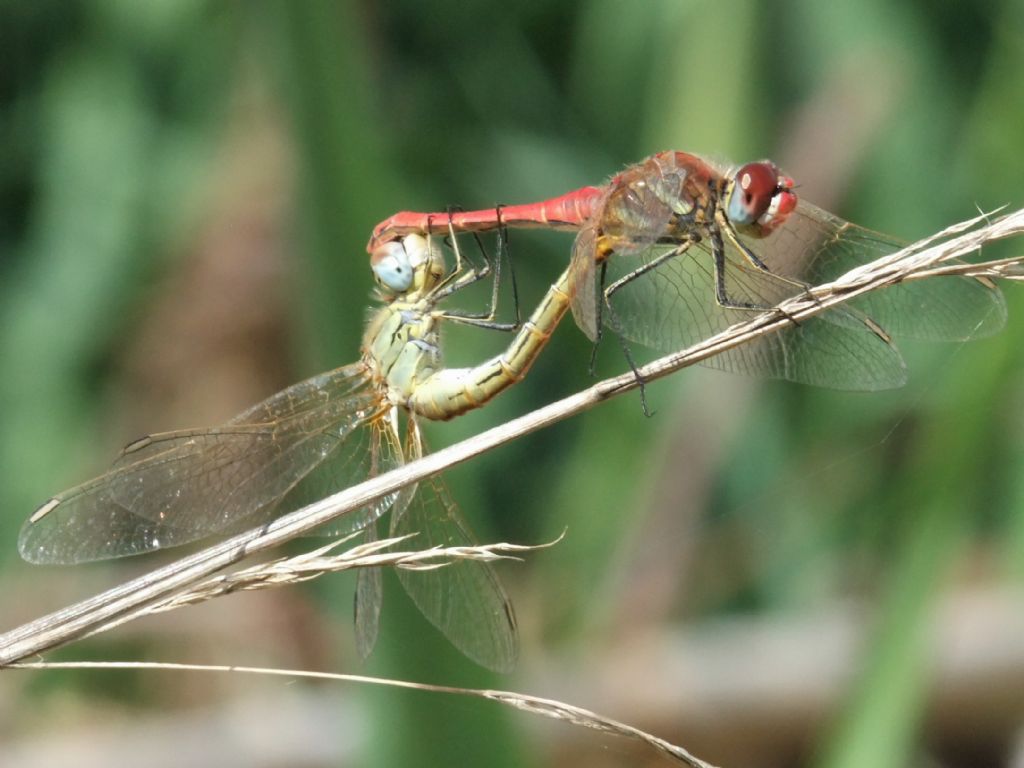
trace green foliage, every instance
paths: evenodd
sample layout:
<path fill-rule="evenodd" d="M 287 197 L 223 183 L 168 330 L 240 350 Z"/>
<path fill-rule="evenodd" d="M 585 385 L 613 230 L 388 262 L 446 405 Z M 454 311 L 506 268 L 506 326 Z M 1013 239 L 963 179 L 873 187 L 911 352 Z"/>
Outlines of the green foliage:
<path fill-rule="evenodd" d="M 295 353 L 287 380 L 356 358 L 371 283 L 363 247 L 374 223 L 395 211 L 535 200 L 595 182 L 655 151 L 674 147 L 737 160 L 771 156 L 801 181 L 800 194 L 866 226 L 911 239 L 1001 203 L 1021 205 L 1024 11 L 1019 3 L 753 2 L 749 0 L 549 3 L 353 2 L 0 3 L 5 64 L 0 72 L 0 483 L 0 561 L 12 573 L 17 527 L 40 499 L 104 465 L 110 446 L 135 436 L 110 429 L 120 362 L 156 284 L 178 270 L 203 229 L 218 156 L 242 132 L 229 130 L 240 95 L 255 87 L 281 124 L 299 178 L 286 245 Z M 929 747 L 920 728 L 931 682 L 927 662 L 934 611 L 966 558 L 985 558 L 989 579 L 1019 579 L 1024 559 L 1024 454 L 1020 429 L 1024 300 L 1009 285 L 1010 323 L 1004 335 L 959 347 L 906 344 L 912 384 L 900 392 L 871 395 L 823 392 L 790 384 L 739 384 L 723 374 L 687 373 L 648 388 L 655 417 L 644 419 L 637 397 L 614 403 L 449 473 L 453 491 L 485 539 L 542 540 L 569 529 L 566 541 L 524 566 L 504 566 L 535 654 L 539 637 L 558 653 L 599 652 L 647 588 L 629 575 L 669 541 L 681 554 L 660 568 L 673 586 L 646 621 L 689 625 L 730 614 L 765 616 L 822 608 L 851 595 L 880 606 L 868 631 L 860 675 L 814 750 L 823 766 L 910 765 Z M 377 764 L 532 764 L 540 760 L 517 720 L 375 691 L 369 709 L 380 721 Z M 429 432 L 442 445 L 587 385 L 589 345 L 568 320 L 526 380 L 487 408 Z M 391 593 L 375 672 L 454 683 L 467 663 L 439 645 Z M 565 235 L 513 233 L 511 248 L 526 310 L 565 265 L 571 242 Z M 446 338 L 448 354 L 461 365 L 481 360 L 504 342 L 485 332 L 455 328 Z M 626 368 L 613 342 L 599 351 L 598 375 Z M 345 618 L 351 593 L 334 586 L 322 594 Z M 446 755 L 419 751 L 431 733 L 454 750 Z"/>

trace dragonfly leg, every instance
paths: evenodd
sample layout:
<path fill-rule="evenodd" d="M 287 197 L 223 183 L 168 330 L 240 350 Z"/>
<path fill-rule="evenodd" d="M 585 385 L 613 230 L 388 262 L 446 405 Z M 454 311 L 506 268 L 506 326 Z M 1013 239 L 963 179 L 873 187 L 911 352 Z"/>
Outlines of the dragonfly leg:
<path fill-rule="evenodd" d="M 626 343 L 626 338 L 615 330 L 614 322 L 615 311 L 609 303 L 607 310 L 608 314 L 612 319 L 612 332 L 615 336 L 626 360 L 627 364 L 630 368 L 640 390 L 640 406 L 643 410 L 643 415 L 649 418 L 655 414 L 647 406 L 647 382 L 640 374 L 640 370 L 637 365 L 630 350 L 630 345 Z M 594 342 L 594 350 L 590 357 L 590 374 L 594 376 L 594 357 L 597 350 L 597 342 Z"/>
<path fill-rule="evenodd" d="M 443 240 L 453 251 L 456 263 L 452 270 L 434 288 L 432 293 L 435 303 L 482 279 L 491 275 L 492 263 L 478 231 L 469 230 L 477 244 L 477 250 L 482 256 L 482 264 L 478 266 L 466 266 L 471 263 L 463 255 L 457 235 L 465 230 L 457 230 L 452 220 L 461 209 L 451 205 L 447 212 L 447 229 Z M 434 214 L 427 214 L 425 234 L 429 239 L 437 232 L 438 226 L 433 223 Z M 485 312 L 475 316 L 486 317 Z"/>
<path fill-rule="evenodd" d="M 450 208 L 448 214 L 448 231 L 444 239 L 445 243 L 449 245 L 454 253 L 456 262 L 454 267 L 433 289 L 432 296 L 439 301 L 469 285 L 487 277 L 490 273 L 490 263 L 479 237 L 474 233 L 476 240 L 481 252 L 485 254 L 483 266 L 479 267 L 466 268 L 463 262 L 462 252 L 451 221 L 454 209 Z M 433 236 L 434 227 L 433 216 L 428 215 L 426 229 L 428 239 Z"/>
<path fill-rule="evenodd" d="M 452 222 L 454 213 L 462 210 L 461 206 L 454 205 L 450 205 L 446 207 L 448 236 L 456 258 L 455 273 L 461 273 L 463 269 L 462 257 L 462 253 L 457 240 Z M 486 259 L 485 257 L 484 267 L 481 271 L 488 268 Z"/>
<path fill-rule="evenodd" d="M 494 322 L 490 321 L 486 318 L 478 317 L 471 315 L 463 315 L 457 312 L 447 312 L 439 316 L 446 320 L 465 325 L 490 330 L 494 330 L 502 332 L 514 332 L 519 329 L 520 323 L 512 323 Z"/>
<path fill-rule="evenodd" d="M 512 294 L 512 298 L 515 317 L 512 329 L 517 329 L 522 323 L 520 302 L 519 304 L 517 281 L 509 247 L 509 232 L 502 219 L 502 205 L 498 203 L 495 207 L 495 217 L 498 223 L 497 248 L 495 263 L 496 274 L 492 289 L 492 294 L 489 312 L 492 318 L 496 315 L 499 298 L 500 276 L 501 265 L 503 258 L 507 262 Z"/>
<path fill-rule="evenodd" d="M 716 301 L 722 307 L 731 309 L 762 310 L 769 307 L 758 306 L 749 302 L 734 301 L 728 295 L 725 283 L 725 274 L 726 268 L 725 249 L 719 228 L 713 228 L 709 234 L 713 258 L 715 289 Z"/>
<path fill-rule="evenodd" d="M 677 247 L 638 267 L 612 283 L 603 290 L 604 303 L 610 307 L 610 300 L 612 296 L 616 292 L 632 281 L 653 270 L 665 263 L 686 253 L 696 240 L 690 239 L 681 244 Z M 604 275 L 606 262 L 602 262 L 602 284 Z"/>
<path fill-rule="evenodd" d="M 494 273 L 490 303 L 487 311 L 479 313 L 446 310 L 435 312 L 436 317 L 472 326 L 503 331 L 516 331 L 521 325 L 521 311 L 514 268 L 508 250 L 508 232 L 501 218 L 501 206 L 496 206 L 495 217 L 499 224 L 498 230 L 497 253 L 493 261 L 488 255 L 478 232 L 472 232 L 480 253 L 484 254 L 484 263 L 482 267 L 469 270 L 460 278 L 450 283 L 434 294 L 437 301 L 470 284 L 490 275 L 492 261 L 494 266 Z M 493 321 L 497 314 L 502 274 L 502 259 L 508 262 L 515 318 L 510 324 Z M 454 228 L 449 220 L 449 234 L 453 249 L 456 253 L 456 273 L 464 267 Z"/>
<path fill-rule="evenodd" d="M 719 232 L 724 232 L 729 241 L 751 265 L 761 271 L 769 273 L 778 279 L 806 291 L 808 287 L 804 282 L 780 274 L 774 271 L 766 264 L 748 247 L 740 240 L 731 221 L 717 210 L 715 218 Z"/>
<path fill-rule="evenodd" d="M 595 373 L 596 356 L 599 344 L 603 336 L 604 326 L 603 317 L 606 312 L 610 318 L 613 331 L 628 365 L 632 372 L 638 384 L 642 408 L 645 416 L 650 417 L 654 413 L 649 409 L 646 394 L 646 382 L 640 374 L 626 340 L 616 329 L 618 324 L 615 318 L 615 311 L 608 300 L 612 294 L 629 281 L 624 278 L 605 288 L 607 269 L 607 259 L 601 262 L 599 282 L 599 287 L 603 300 L 597 304 L 597 337 L 594 342 L 590 358 L 589 373 L 593 377 Z M 662 263 L 665 259 L 658 259 L 630 274 L 635 277 L 634 273 L 642 274 Z M 679 255 L 674 251 L 672 255 Z"/>
<path fill-rule="evenodd" d="M 744 244 L 740 240 L 736 233 L 732 223 L 720 208 L 715 213 L 714 219 L 717 226 L 716 228 L 719 234 L 724 231 L 729 240 L 732 244 L 752 266 L 762 271 L 775 274 L 759 257 Z"/>
<path fill-rule="evenodd" d="M 598 302 L 597 313 L 597 337 L 591 357 L 590 372 L 593 376 L 597 344 L 600 342 L 604 326 L 603 317 L 606 312 L 611 318 L 611 322 L 613 329 L 617 327 L 614 310 L 611 303 L 612 296 L 618 291 L 636 279 L 653 270 L 672 259 L 683 256 L 698 239 L 694 237 L 679 246 L 638 267 L 605 287 L 607 259 L 601 262 L 600 283 L 600 294 L 603 300 Z M 626 357 L 634 371 L 636 370 L 627 352 Z M 644 406 L 645 413 L 647 413 L 646 402 Z M 620 337 L 620 343 L 624 343 Z"/>
<path fill-rule="evenodd" d="M 493 320 L 497 313 L 501 280 L 501 266 L 503 259 L 507 262 L 510 281 L 515 319 L 513 323 L 505 325 L 511 330 L 516 330 L 522 325 L 521 308 L 518 297 L 518 290 L 514 267 L 510 254 L 508 229 L 503 222 L 501 213 L 503 206 L 499 204 L 495 206 L 495 218 L 498 224 L 495 264 L 495 275 L 493 283 L 491 300 L 486 319 Z M 478 234 L 473 234 L 483 252 L 483 247 Z"/>
<path fill-rule="evenodd" d="M 759 305 L 748 302 L 736 302 L 729 298 L 725 285 L 725 271 L 726 267 L 724 246 L 719 229 L 715 228 L 710 234 L 714 264 L 716 301 L 724 308 L 757 311 L 765 311 L 772 307 L 765 305 Z M 780 277 L 770 270 L 758 259 L 757 263 L 761 269 L 774 277 L 796 286 L 801 286 L 806 294 L 807 285 Z M 798 321 L 791 315 L 780 308 L 777 312 L 788 320 L 794 325 L 799 325 Z M 740 244 L 731 233 L 731 229 L 727 229 L 732 241 L 745 252 L 755 259 L 752 253 Z"/>
<path fill-rule="evenodd" d="M 494 258 L 495 276 L 490 293 L 490 304 L 485 312 L 470 312 L 446 310 L 435 313 L 436 316 L 469 326 L 499 331 L 517 331 L 522 324 L 522 316 L 519 301 L 519 290 L 515 277 L 515 271 L 508 246 L 508 229 L 502 221 L 502 206 L 496 206 L 495 217 L 499 221 L 498 236 L 498 252 Z M 498 313 L 498 305 L 502 282 L 502 259 L 508 262 L 509 277 L 512 287 L 512 304 L 515 314 L 515 320 L 511 323 L 496 323 L 495 318 Z M 485 255 L 487 266 L 475 272 L 475 281 L 488 275 L 490 259 L 486 257 L 486 252 L 478 232 L 472 232 L 481 253 Z M 454 230 L 451 237 L 455 237 Z"/>

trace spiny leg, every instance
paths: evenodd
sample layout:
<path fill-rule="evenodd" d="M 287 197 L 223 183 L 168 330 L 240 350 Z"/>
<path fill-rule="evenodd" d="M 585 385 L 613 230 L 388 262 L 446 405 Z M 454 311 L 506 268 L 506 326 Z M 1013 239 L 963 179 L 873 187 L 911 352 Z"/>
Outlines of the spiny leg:
<path fill-rule="evenodd" d="M 708 234 L 711 244 L 716 302 L 723 308 L 756 311 L 762 311 L 772 307 L 766 305 L 761 305 L 733 300 L 728 295 L 725 283 L 726 264 L 725 249 L 718 227 L 709 227 Z M 696 243 L 701 242 L 701 236 L 694 234 L 686 241 L 677 247 L 638 267 L 609 285 L 604 291 L 604 302 L 611 311 L 611 297 L 618 291 L 630 283 L 671 260 L 682 256 Z M 756 260 L 764 270 L 774 277 L 778 277 L 764 266 L 762 261 Z M 803 285 L 796 282 L 780 278 L 795 285 Z M 751 258 L 757 258 L 751 253 Z"/>
<path fill-rule="evenodd" d="M 501 205 L 495 207 L 498 230 L 497 253 L 494 260 L 494 275 L 489 309 L 482 313 L 474 313 L 458 311 L 446 311 L 437 315 L 443 318 L 467 325 L 502 331 L 515 331 L 521 326 L 521 310 L 518 298 L 518 291 L 514 269 L 507 246 L 508 240 L 508 231 L 501 219 Z M 494 322 L 498 308 L 502 271 L 502 258 L 508 259 L 515 316 L 515 321 L 511 323 Z M 477 244 L 479 252 L 484 255 L 485 266 L 474 272 L 474 281 L 482 278 L 490 274 L 490 266 L 492 262 L 478 232 L 471 232 Z M 449 220 L 450 237 L 456 242 L 454 229 Z M 446 289 L 443 295 L 449 295 L 453 289 Z"/>
<path fill-rule="evenodd" d="M 711 233 L 711 237 L 715 277 L 716 300 L 723 308 L 760 312 L 772 309 L 771 305 L 759 305 L 747 302 L 734 302 L 727 295 L 725 284 L 725 250 L 720 231 L 715 227 Z M 746 248 L 742 246 L 741 250 L 755 260 L 758 267 L 774 278 L 780 279 L 795 286 L 801 286 L 806 294 L 806 286 L 801 283 L 783 278 L 772 272 Z M 776 307 L 776 311 L 794 325 L 799 325 L 797 319 L 787 312 Z"/>
<path fill-rule="evenodd" d="M 444 239 L 454 253 L 456 262 L 453 268 L 438 284 L 434 289 L 432 295 L 435 301 L 439 301 L 469 285 L 474 283 L 486 277 L 490 272 L 490 266 L 486 259 L 483 267 L 466 269 L 463 264 L 462 253 L 452 225 L 452 213 L 450 209 L 448 213 L 448 234 Z M 433 216 L 427 216 L 427 237 L 428 243 L 433 236 Z"/>
<path fill-rule="evenodd" d="M 501 213 L 503 205 L 499 204 L 495 206 L 496 218 L 498 222 L 497 265 L 499 269 L 503 255 L 507 262 L 512 294 L 512 298 L 515 317 L 514 328 L 520 327 L 522 323 L 521 308 L 519 301 L 516 275 L 509 245 L 509 231 L 502 220 Z M 496 312 L 498 300 L 498 290 L 499 284 L 496 276 L 492 297 L 492 312 Z"/>
<path fill-rule="evenodd" d="M 602 261 L 598 295 L 602 297 L 598 304 L 598 317 L 597 330 L 598 336 L 591 355 L 590 372 L 594 376 L 594 366 L 597 348 L 604 328 L 603 316 L 606 312 L 610 318 L 613 329 L 618 327 L 614 309 L 611 303 L 611 297 L 624 286 L 657 268 L 671 259 L 681 256 L 687 252 L 694 242 L 698 242 L 699 238 L 695 236 L 678 246 L 642 265 L 605 287 L 607 259 L 615 256 L 611 254 Z M 616 336 L 625 357 L 638 382 L 644 414 L 651 415 L 646 399 L 645 382 L 639 373 L 627 344 L 620 333 L 616 331 Z"/>
<path fill-rule="evenodd" d="M 724 308 L 748 310 L 763 310 L 769 308 L 756 305 L 750 302 L 734 301 L 728 296 L 725 283 L 725 274 L 726 268 L 725 249 L 719 228 L 713 228 L 709 233 L 711 244 L 713 263 L 715 290 L 715 297 L 718 304 Z"/>
<path fill-rule="evenodd" d="M 774 272 L 740 240 L 731 221 L 717 210 L 715 220 L 718 225 L 719 234 L 724 231 L 729 241 L 751 265 L 760 271 L 770 274 L 774 278 L 797 288 L 799 292 L 817 302 L 816 298 L 812 295 L 807 284 L 801 281 Z M 781 312 L 785 317 L 795 324 L 798 323 L 789 313 Z M 721 278 L 722 286 L 724 291 L 724 278 Z M 766 309 L 769 307 L 755 307 L 761 309 Z M 716 261 L 716 270 L 718 270 Z"/>
<path fill-rule="evenodd" d="M 674 258 L 681 256 L 686 253 L 693 244 L 699 241 L 699 238 L 691 238 L 678 246 L 641 265 L 617 280 L 602 290 L 603 302 L 609 306 L 612 295 L 626 285 Z M 602 284 L 604 276 L 604 271 L 607 261 L 602 263 Z"/>
<path fill-rule="evenodd" d="M 486 321 L 491 321 L 496 317 L 499 299 L 501 280 L 501 267 L 503 259 L 507 261 L 512 293 L 515 321 L 510 324 L 497 324 L 512 331 L 519 328 L 522 322 L 517 283 L 515 272 L 508 245 L 509 241 L 509 234 L 507 226 L 503 223 L 501 211 L 504 206 L 499 204 L 495 208 L 495 219 L 497 223 L 497 251 L 494 261 L 494 279 L 492 285 L 492 293 L 489 308 L 485 313 L 458 313 L 456 320 L 471 320 L 478 319 Z M 484 245 L 477 231 L 471 232 L 477 244 L 479 252 L 484 254 L 487 265 L 491 263 Z M 486 273 L 482 270 L 482 274 L 486 274 L 490 271 L 488 266 Z"/>
<path fill-rule="evenodd" d="M 490 263 L 482 244 L 477 237 L 477 242 L 484 257 L 484 264 L 480 267 L 466 268 L 463 263 L 462 252 L 452 222 L 452 213 L 454 209 L 450 207 L 448 214 L 448 232 L 444 238 L 444 243 L 450 247 L 455 255 L 456 263 L 453 268 L 435 288 L 432 294 L 434 301 L 438 302 L 465 287 L 487 277 L 490 273 Z M 427 216 L 427 239 L 433 237 L 433 217 Z"/>
<path fill-rule="evenodd" d="M 649 408 L 646 396 L 646 382 L 641 375 L 626 341 L 622 334 L 617 330 L 619 326 L 610 299 L 613 293 L 633 279 L 644 274 L 665 261 L 668 255 L 678 255 L 676 249 L 669 254 L 658 258 L 614 282 L 606 288 L 607 260 L 602 260 L 599 283 L 599 294 L 602 298 L 598 303 L 597 314 L 597 338 L 592 349 L 590 364 L 590 375 L 594 377 L 597 347 L 603 334 L 604 324 L 603 319 L 605 312 L 610 317 L 613 331 L 624 357 L 638 384 L 642 408 L 645 416 L 650 417 L 653 413 Z"/>
<path fill-rule="evenodd" d="M 764 272 L 775 274 L 765 263 L 744 244 L 740 241 L 730 220 L 720 211 L 716 211 L 715 218 L 716 228 L 720 235 L 723 230 L 729 240 L 752 266 Z"/>
<path fill-rule="evenodd" d="M 648 406 L 646 395 L 646 381 L 641 375 L 626 341 L 622 334 L 615 327 L 615 311 L 609 304 L 605 310 L 612 319 L 613 326 L 613 333 L 632 373 L 638 384 L 642 408 L 645 416 L 649 417 L 653 415 Z M 595 376 L 595 368 L 597 345 L 600 338 L 602 326 L 598 325 L 598 338 L 593 345 L 590 362 L 590 375 Z"/>

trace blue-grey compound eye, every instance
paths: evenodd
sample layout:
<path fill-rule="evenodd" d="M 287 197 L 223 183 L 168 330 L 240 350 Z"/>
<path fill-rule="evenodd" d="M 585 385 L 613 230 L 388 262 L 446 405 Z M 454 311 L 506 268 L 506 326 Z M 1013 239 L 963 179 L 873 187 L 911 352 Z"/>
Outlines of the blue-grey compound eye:
<path fill-rule="evenodd" d="M 411 286 L 413 281 L 413 268 L 410 262 L 409 255 L 400 241 L 389 241 L 376 248 L 371 257 L 371 268 L 377 281 L 385 288 L 396 293 L 406 292 Z"/>

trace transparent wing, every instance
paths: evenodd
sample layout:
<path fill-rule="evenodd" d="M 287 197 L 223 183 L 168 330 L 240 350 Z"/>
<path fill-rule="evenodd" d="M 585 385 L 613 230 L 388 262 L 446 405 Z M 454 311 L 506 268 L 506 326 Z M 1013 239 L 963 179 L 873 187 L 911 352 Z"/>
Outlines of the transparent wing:
<path fill-rule="evenodd" d="M 600 322 L 596 270 L 597 239 L 596 230 L 592 223 L 582 228 L 574 242 L 572 258 L 569 275 L 569 289 L 572 314 L 577 325 L 591 341 L 597 341 Z"/>
<path fill-rule="evenodd" d="M 500 672 L 512 671 L 518 655 L 518 639 L 513 609 L 491 565 L 481 562 L 462 560 L 434 570 L 424 571 L 397 570 L 397 574 L 404 588 L 420 610 L 461 652 L 481 665 Z M 404 509 L 396 503 L 391 524 L 391 535 L 417 534 L 409 545 L 421 550 L 436 546 L 473 546 L 476 540 L 461 517 L 442 480 L 438 476 L 419 482 L 418 490 Z M 410 419 L 406 456 L 410 461 L 422 455 L 422 443 L 416 423 Z"/>
<path fill-rule="evenodd" d="M 356 590 L 353 608 L 354 612 L 354 631 L 357 651 L 361 659 L 366 660 L 375 646 L 379 631 L 379 622 L 382 605 L 383 588 L 381 568 L 376 567 L 359 569 L 357 575 Z M 362 539 L 366 544 L 378 540 L 376 523 L 371 523 L 366 528 Z"/>
<path fill-rule="evenodd" d="M 659 175 L 639 182 L 609 185 L 601 200 L 595 204 L 594 210 L 599 212 L 583 225 L 574 243 L 569 275 L 569 291 L 574 320 L 588 338 L 597 342 L 600 324 L 604 323 L 601 290 L 608 282 L 601 279 L 612 264 L 612 273 L 620 275 L 641 265 L 641 261 L 629 258 L 630 254 L 646 253 L 667 232 L 676 213 L 667 201 L 678 199 L 682 178 L 676 175 L 669 178 Z M 609 250 L 611 254 L 606 263 Z"/>
<path fill-rule="evenodd" d="M 305 475 L 283 498 L 280 505 L 282 510 L 298 509 L 369 478 L 385 473 L 402 465 L 402 445 L 387 412 L 367 422 L 335 449 L 329 460 L 322 461 Z M 401 491 L 397 491 L 380 498 L 365 507 L 352 511 L 314 530 L 312 535 L 341 536 L 364 529 L 390 509 Z"/>
<path fill-rule="evenodd" d="M 894 336 L 937 341 L 963 341 L 995 334 L 1002 328 L 1006 319 L 1005 301 L 999 289 L 988 279 L 957 276 L 943 276 L 900 284 L 868 294 L 852 303 Z M 834 279 L 852 268 L 902 249 L 906 244 L 881 234 L 857 226 L 801 200 L 797 208 L 775 232 L 763 239 L 747 238 L 744 242 L 773 272 L 814 284 Z"/>
<path fill-rule="evenodd" d="M 752 310 L 721 306 L 716 300 L 714 266 L 707 244 L 701 241 L 675 257 L 664 258 L 675 246 L 658 245 L 618 251 L 609 258 L 606 286 L 648 264 L 661 263 L 625 282 L 610 295 L 605 308 L 605 322 L 626 338 L 665 352 L 681 350 L 751 317 Z M 907 378 L 900 353 L 857 312 L 839 307 L 704 361 L 706 366 L 747 375 L 785 379 L 817 386 L 856 390 L 878 390 L 901 386 Z M 755 268 L 732 246 L 726 243 L 725 288 L 730 301 L 766 308 L 803 291 L 804 285 Z"/>
<path fill-rule="evenodd" d="M 189 542 L 212 533 L 224 533 L 255 525 L 279 512 L 279 501 L 316 467 L 329 458 L 355 434 L 360 435 L 339 458 L 350 476 L 365 473 L 366 459 L 362 451 L 370 439 L 361 427 L 380 418 L 382 407 L 361 363 L 324 373 L 288 388 L 245 412 L 219 428 L 157 434 L 129 444 L 108 473 L 65 492 L 41 506 L 22 528 L 18 546 L 24 559 L 40 563 L 72 563 L 135 554 Z"/>
<path fill-rule="evenodd" d="M 359 568 L 354 603 L 354 626 L 357 651 L 362 659 L 367 659 L 375 646 L 379 631 L 379 624 L 383 598 L 383 588 L 382 569 L 379 567 Z M 401 515 L 417 491 L 418 484 L 413 484 L 400 489 L 391 509 L 393 515 Z M 375 520 L 366 526 L 362 539 L 366 544 L 378 540 L 377 524 Z"/>

